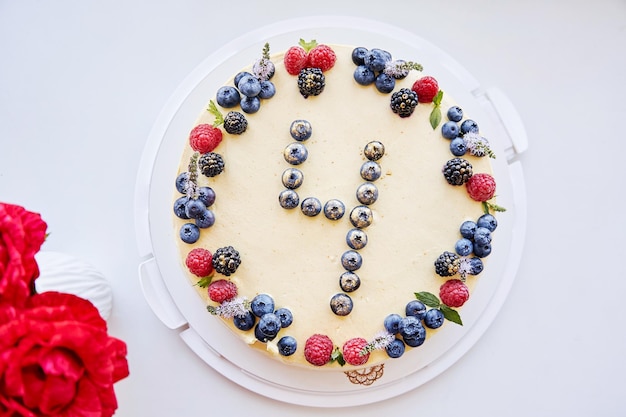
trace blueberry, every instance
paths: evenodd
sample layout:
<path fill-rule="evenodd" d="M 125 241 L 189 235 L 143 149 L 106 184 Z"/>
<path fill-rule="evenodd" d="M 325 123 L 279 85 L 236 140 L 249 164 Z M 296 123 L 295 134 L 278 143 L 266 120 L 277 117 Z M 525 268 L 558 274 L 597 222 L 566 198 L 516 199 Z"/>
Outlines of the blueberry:
<path fill-rule="evenodd" d="M 463 116 L 463 110 L 458 106 L 453 106 L 448 109 L 447 114 L 447 118 L 451 121 L 455 122 L 459 122 L 462 120 Z"/>
<path fill-rule="evenodd" d="M 423 329 L 423 326 L 421 322 L 417 317 L 413 316 L 407 316 L 402 318 L 399 329 L 399 334 L 405 339 L 410 339 L 419 336 L 419 335 Z"/>
<path fill-rule="evenodd" d="M 463 256 L 467 256 L 471 254 L 473 250 L 473 245 L 472 241 L 466 238 L 461 238 L 456 242 L 455 247 L 455 251 L 458 255 Z"/>
<path fill-rule="evenodd" d="M 405 308 L 405 312 L 406 316 L 413 316 L 421 320 L 425 316 L 426 312 L 426 307 L 421 301 L 417 300 L 412 300 L 407 303 Z"/>
<path fill-rule="evenodd" d="M 202 202 L 206 207 L 208 207 L 212 206 L 215 201 L 216 195 L 214 191 L 211 187 L 205 186 L 201 187 L 198 187 L 198 200 Z"/>
<path fill-rule="evenodd" d="M 373 48 L 364 58 L 364 63 L 367 67 L 373 71 L 378 72 L 382 71 L 385 67 L 386 63 L 391 60 L 390 54 L 386 51 L 377 48 Z"/>
<path fill-rule="evenodd" d="M 360 174 L 362 178 L 368 181 L 374 181 L 380 178 L 381 174 L 382 174 L 382 170 L 380 166 L 377 162 L 371 161 L 367 161 L 362 164 L 360 171 Z"/>
<path fill-rule="evenodd" d="M 405 350 L 405 345 L 403 341 L 399 339 L 395 339 L 385 348 L 387 355 L 391 358 L 398 358 L 402 356 L 404 354 Z"/>
<path fill-rule="evenodd" d="M 477 222 L 477 226 L 486 228 L 492 232 L 496 230 L 498 223 L 496 219 L 493 215 L 489 214 L 484 214 L 478 218 Z"/>
<path fill-rule="evenodd" d="M 396 81 L 394 77 L 383 72 L 380 72 L 376 77 L 375 82 L 375 86 L 379 92 L 386 94 L 391 93 L 395 87 Z"/>
<path fill-rule="evenodd" d="M 254 334 L 257 340 L 258 340 L 263 343 L 265 343 L 269 341 L 271 341 L 277 336 L 275 335 L 272 336 L 264 334 L 261 330 L 259 325 L 257 322 L 257 324 L 254 328 Z"/>
<path fill-rule="evenodd" d="M 249 98 L 258 96 L 261 91 L 261 83 L 258 78 L 252 75 L 246 75 L 241 78 L 237 84 L 237 89 L 245 96 Z"/>
<path fill-rule="evenodd" d="M 174 212 L 177 217 L 183 219 L 189 219 L 189 218 L 186 213 L 185 208 L 190 198 L 186 196 L 183 196 L 175 200 L 173 207 Z"/>
<path fill-rule="evenodd" d="M 260 108 L 260 101 L 259 97 L 255 96 L 256 97 L 245 97 L 241 100 L 240 105 L 242 111 L 248 114 L 256 113 Z"/>
<path fill-rule="evenodd" d="M 274 313 L 279 319 L 280 320 L 281 328 L 285 328 L 291 325 L 293 321 L 293 315 L 291 311 L 287 308 L 283 307 L 278 309 Z"/>
<path fill-rule="evenodd" d="M 382 158 L 385 152 L 385 148 L 383 144 L 379 141 L 372 141 L 367 143 L 363 150 L 363 152 L 367 159 L 371 161 L 376 161 Z"/>
<path fill-rule="evenodd" d="M 293 168 L 288 168 L 283 172 L 282 177 L 282 182 L 285 187 L 289 189 L 296 189 L 302 185 L 304 179 L 303 174 L 299 169 Z"/>
<path fill-rule="evenodd" d="M 482 258 L 486 257 L 487 256 L 491 253 L 492 247 L 490 243 L 486 243 L 488 244 L 478 245 L 479 244 L 474 245 L 474 249 L 473 252 L 477 257 Z"/>
<path fill-rule="evenodd" d="M 234 80 L 234 85 L 237 86 L 243 77 L 248 76 L 253 76 L 250 72 L 244 71 L 242 71 L 235 75 Z"/>
<path fill-rule="evenodd" d="M 297 342 L 295 338 L 291 336 L 284 336 L 277 342 L 277 346 L 279 354 L 283 356 L 289 356 L 295 353 L 297 349 Z"/>
<path fill-rule="evenodd" d="M 365 86 L 369 85 L 375 82 L 376 78 L 376 73 L 368 67 L 364 65 L 360 65 L 355 68 L 353 76 L 355 81 L 359 84 Z"/>
<path fill-rule="evenodd" d="M 340 277 L 339 281 L 341 289 L 346 292 L 352 292 L 356 290 L 360 287 L 361 282 L 359 276 L 353 272 L 349 271 L 345 271 Z"/>
<path fill-rule="evenodd" d="M 395 334 L 399 333 L 401 325 L 402 317 L 398 314 L 392 313 L 385 317 L 384 322 L 384 326 L 387 332 L 392 333 L 390 334 Z"/>
<path fill-rule="evenodd" d="M 438 328 L 442 326 L 444 321 L 444 316 L 442 312 L 438 309 L 431 309 L 427 311 L 427 312 L 424 318 L 424 325 L 429 328 L 434 329 Z"/>
<path fill-rule="evenodd" d="M 341 259 L 341 263 L 345 270 L 350 271 L 354 271 L 359 269 L 362 265 L 362 256 L 356 251 L 352 250 L 348 250 L 342 254 Z"/>
<path fill-rule="evenodd" d="M 249 330 L 253 328 L 256 320 L 255 316 L 249 311 L 247 311 L 245 316 L 236 316 L 233 318 L 233 322 L 236 328 L 240 330 L 245 331 Z"/>
<path fill-rule="evenodd" d="M 185 205 L 185 214 L 191 219 L 195 219 L 203 216 L 206 210 L 206 207 L 204 203 L 198 199 L 189 199 Z"/>
<path fill-rule="evenodd" d="M 345 206 L 340 200 L 336 199 L 331 199 L 326 202 L 323 209 L 325 217 L 331 220 L 339 220 L 344 216 L 345 212 Z"/>
<path fill-rule="evenodd" d="M 361 185 L 357 188 L 356 195 L 357 199 L 361 204 L 370 205 L 374 203 L 378 198 L 378 189 L 374 184 L 370 182 L 366 182 Z"/>
<path fill-rule="evenodd" d="M 262 317 L 265 314 L 269 313 L 273 313 L 274 309 L 274 301 L 272 297 L 267 294 L 262 293 L 257 295 L 252 299 L 251 304 L 251 309 L 253 314 L 258 317 Z"/>
<path fill-rule="evenodd" d="M 460 227 L 460 232 L 463 237 L 472 240 L 476 231 L 477 227 L 477 224 L 473 221 L 470 220 L 463 222 Z"/>
<path fill-rule="evenodd" d="M 347 232 L 346 238 L 346 242 L 349 247 L 357 250 L 361 249 L 367 245 L 368 239 L 366 233 L 362 229 L 354 228 Z"/>
<path fill-rule="evenodd" d="M 209 209 L 205 209 L 205 211 L 200 216 L 195 218 L 195 224 L 200 228 L 208 228 L 212 226 L 215 222 L 215 217 L 214 213 L 210 210 Z"/>
<path fill-rule="evenodd" d="M 473 241 L 478 245 L 485 245 L 491 243 L 492 238 L 490 230 L 484 227 L 477 227 L 477 228 L 474 234 Z"/>
<path fill-rule="evenodd" d="M 322 207 L 320 200 L 314 197 L 307 197 L 302 201 L 301 206 L 301 210 L 306 216 L 311 217 L 317 216 L 321 211 Z"/>
<path fill-rule="evenodd" d="M 298 194 L 294 190 L 286 189 L 279 194 L 279 203 L 282 208 L 287 209 L 293 209 L 299 206 L 299 198 Z"/>
<path fill-rule="evenodd" d="M 464 139 L 460 137 L 457 137 L 450 141 L 450 150 L 453 155 L 459 157 L 465 155 L 467 151 L 467 145 Z"/>
<path fill-rule="evenodd" d="M 297 142 L 293 142 L 285 147 L 283 154 L 284 158 L 289 164 L 294 165 L 298 165 L 304 163 L 308 157 L 308 151 L 306 147 L 301 143 Z"/>
<path fill-rule="evenodd" d="M 281 329 L 281 323 L 280 319 L 276 314 L 272 313 L 266 313 L 261 316 L 258 325 L 259 331 L 264 335 L 270 337 L 275 337 Z"/>
<path fill-rule="evenodd" d="M 290 134 L 292 138 L 298 141 L 304 141 L 310 138 L 312 134 L 312 127 L 309 121 L 299 119 L 293 121 L 290 126 Z"/>
<path fill-rule="evenodd" d="M 189 181 L 190 172 L 183 172 L 177 176 L 175 183 L 177 191 L 183 194 L 185 194 L 187 190 L 187 186 Z"/>
<path fill-rule="evenodd" d="M 363 65 L 365 60 L 365 56 L 369 53 L 368 49 L 364 47 L 357 47 L 353 49 L 351 56 L 352 60 L 355 65 Z"/>
<path fill-rule="evenodd" d="M 199 227 L 192 223 L 186 223 L 182 225 L 179 233 L 182 241 L 189 244 L 195 243 L 200 237 L 200 232 Z"/>
<path fill-rule="evenodd" d="M 261 86 L 261 90 L 257 96 L 261 99 L 269 99 L 273 97 L 275 95 L 276 91 L 275 85 L 271 82 L 272 81 L 266 80 L 260 82 Z"/>
<path fill-rule="evenodd" d="M 372 211 L 369 207 L 362 205 L 353 208 L 350 213 L 350 220 L 353 226 L 360 229 L 368 227 L 373 221 L 373 215 Z"/>
<path fill-rule="evenodd" d="M 405 344 L 411 347 L 417 347 L 423 344 L 426 338 L 426 331 L 420 321 L 420 324 L 421 327 L 415 336 L 411 337 L 403 337 L 403 340 Z"/>
<path fill-rule="evenodd" d="M 467 133 L 479 133 L 479 128 L 477 122 L 471 119 L 467 119 L 461 123 L 460 129 L 460 133 L 463 135 Z"/>
<path fill-rule="evenodd" d="M 339 316 L 344 316 L 349 315 L 353 308 L 353 301 L 347 294 L 339 293 L 333 296 L 330 301 L 330 306 L 333 313 Z"/>
<path fill-rule="evenodd" d="M 459 134 L 460 129 L 457 123 L 452 121 L 449 121 L 442 124 L 441 131 L 442 136 L 447 139 L 452 139 L 456 138 Z"/>
<path fill-rule="evenodd" d="M 483 271 L 484 267 L 482 260 L 479 258 L 475 257 L 469 259 L 470 263 L 470 269 L 469 273 L 473 275 L 477 275 L 481 273 Z"/>
<path fill-rule="evenodd" d="M 216 98 L 217 104 L 225 108 L 231 108 L 236 106 L 240 103 L 241 97 L 239 91 L 235 87 L 231 86 L 223 86 L 218 89 L 216 94 Z"/>

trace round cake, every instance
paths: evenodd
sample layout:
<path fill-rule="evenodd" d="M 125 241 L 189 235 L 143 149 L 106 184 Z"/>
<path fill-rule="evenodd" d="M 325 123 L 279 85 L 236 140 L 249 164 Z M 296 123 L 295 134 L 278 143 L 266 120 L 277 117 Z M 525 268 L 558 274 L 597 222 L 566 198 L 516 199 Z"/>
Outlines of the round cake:
<path fill-rule="evenodd" d="M 233 74 L 206 102 L 190 132 L 173 185 L 173 216 L 182 267 L 207 305 L 207 320 L 221 320 L 244 342 L 286 363 L 310 368 L 349 371 L 380 366 L 389 360 L 402 360 L 403 353 L 429 342 L 441 326 L 462 326 L 462 305 L 473 302 L 470 296 L 491 252 L 497 223 L 494 213 L 505 209 L 495 203 L 495 183 L 489 159 L 496 158 L 478 121 L 471 119 L 419 61 L 419 57 L 398 57 L 373 45 L 350 46 L 301 41 L 285 51 L 271 55 L 268 43 L 250 58 L 250 67 L 233 70 Z"/>

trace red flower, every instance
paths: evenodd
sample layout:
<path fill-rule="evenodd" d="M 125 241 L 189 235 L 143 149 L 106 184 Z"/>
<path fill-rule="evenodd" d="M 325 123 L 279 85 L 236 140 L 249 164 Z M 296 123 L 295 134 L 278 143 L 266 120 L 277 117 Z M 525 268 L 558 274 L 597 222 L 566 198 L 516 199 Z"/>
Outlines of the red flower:
<path fill-rule="evenodd" d="M 46 292 L 28 297 L 22 309 L 6 304 L 0 305 L 0 415 L 33 417 L 40 416 L 79 416 L 102 417 L 112 416 L 117 407 L 117 403 L 112 384 L 129 375 L 126 357 L 126 344 L 121 340 L 108 336 L 106 323 L 91 302 L 70 294 L 54 292 Z"/>
<path fill-rule="evenodd" d="M 34 288 L 34 281 L 39 275 L 39 270 L 34 256 L 39 250 L 45 239 L 47 226 L 39 214 L 26 211 L 23 207 L 4 203 L 0 203 L 0 301 L 22 306 Z"/>

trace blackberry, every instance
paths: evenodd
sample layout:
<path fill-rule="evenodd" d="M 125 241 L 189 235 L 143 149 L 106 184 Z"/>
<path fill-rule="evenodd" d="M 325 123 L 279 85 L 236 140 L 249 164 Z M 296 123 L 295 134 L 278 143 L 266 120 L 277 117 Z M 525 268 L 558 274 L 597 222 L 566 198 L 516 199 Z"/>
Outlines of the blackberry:
<path fill-rule="evenodd" d="M 248 124 L 247 120 L 243 114 L 239 112 L 231 111 L 227 113 L 224 119 L 224 128 L 227 133 L 240 135 L 246 131 Z"/>
<path fill-rule="evenodd" d="M 460 257 L 454 253 L 448 251 L 444 251 L 437 259 L 434 263 L 436 272 L 439 275 L 443 277 L 453 276 L 458 272 L 460 264 Z"/>
<path fill-rule="evenodd" d="M 239 252 L 231 246 L 228 246 L 217 249 L 213 255 L 212 264 L 216 272 L 220 273 L 226 276 L 229 276 L 234 273 L 240 264 L 241 260 Z"/>
<path fill-rule="evenodd" d="M 198 165 L 200 170 L 202 174 L 208 177 L 213 177 L 218 175 L 224 170 L 225 164 L 223 159 L 221 155 L 213 152 L 209 152 L 202 155 L 198 161 Z"/>
<path fill-rule="evenodd" d="M 322 93 L 324 89 L 325 85 L 325 77 L 321 69 L 317 68 L 303 68 L 300 72 L 298 76 L 298 87 L 301 94 L 305 99 L 310 96 L 316 96 Z"/>
<path fill-rule="evenodd" d="M 454 158 L 448 161 L 447 161 L 442 170 L 443 174 L 445 178 L 449 184 L 459 186 L 464 184 L 473 176 L 472 165 L 468 161 L 462 158 Z"/>
<path fill-rule="evenodd" d="M 407 88 L 403 88 L 392 94 L 391 101 L 390 105 L 393 112 L 398 114 L 401 118 L 408 117 L 412 114 L 418 103 L 418 98 L 417 93 Z"/>

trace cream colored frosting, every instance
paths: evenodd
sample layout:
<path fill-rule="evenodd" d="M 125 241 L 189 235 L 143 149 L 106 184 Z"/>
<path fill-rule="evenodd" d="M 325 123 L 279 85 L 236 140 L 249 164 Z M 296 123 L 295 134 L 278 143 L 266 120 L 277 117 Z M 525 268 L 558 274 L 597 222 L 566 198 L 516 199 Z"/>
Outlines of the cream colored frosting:
<path fill-rule="evenodd" d="M 266 293 L 274 297 L 276 308 L 287 307 L 292 311 L 295 322 L 267 344 L 256 341 L 253 331 L 243 332 L 228 323 L 235 335 L 286 362 L 316 368 L 306 362 L 303 352 L 306 339 L 314 333 L 327 334 L 339 348 L 350 338 L 361 337 L 370 340 L 383 329 L 383 320 L 390 312 L 404 316 L 405 305 L 421 290 L 438 294 L 440 285 L 447 280 L 435 274 L 434 261 L 444 251 L 453 251 L 462 221 L 477 219 L 482 213 L 481 204 L 470 199 L 464 187 L 450 186 L 442 175 L 442 167 L 451 157 L 448 140 L 442 137 L 439 128 L 434 130 L 428 123 L 433 104 L 419 104 L 411 117 L 401 118 L 390 110 L 391 94 L 381 94 L 372 86 L 360 86 L 353 79 L 352 46 L 333 46 L 338 58 L 335 66 L 325 73 L 326 86 L 322 94 L 304 99 L 298 91 L 297 78 L 285 72 L 281 54 L 272 57 L 277 71 L 271 80 L 276 86 L 275 97 L 262 101 L 259 112 L 245 115 L 250 125 L 242 136 L 224 133 L 224 139 L 215 151 L 224 157 L 226 166 L 223 173 L 211 179 L 199 175 L 199 185 L 208 185 L 215 190 L 217 198 L 212 208 L 217 220 L 211 228 L 202 230 L 200 240 L 194 244 L 179 243 L 181 261 L 193 247 L 202 246 L 213 252 L 220 247 L 231 245 L 241 253 L 242 264 L 230 278 L 238 287 L 240 295 L 252 299 L 256 294 Z M 347 250 L 346 234 L 351 228 L 348 213 L 358 202 L 355 195 L 358 186 L 365 182 L 360 176 L 360 167 L 366 160 L 362 149 L 372 140 L 382 141 L 387 151 L 380 161 L 382 176 L 375 183 L 379 191 L 379 199 L 371 206 L 374 216 L 373 224 L 366 228 L 369 243 L 360 251 L 364 265 L 356 272 L 361 279 L 361 287 L 350 295 L 354 303 L 354 310 L 345 317 L 336 316 L 329 307 L 330 298 L 341 291 L 338 278 L 344 271 L 340 261 L 341 254 Z M 328 220 L 321 214 L 313 218 L 306 217 L 299 209 L 287 210 L 280 207 L 277 196 L 284 189 L 280 176 L 290 165 L 283 159 L 283 149 L 293 141 L 288 130 L 295 119 L 306 119 L 312 124 L 313 136 L 304 143 L 309 153 L 307 161 L 298 167 L 304 174 L 304 183 L 297 191 L 301 199 L 315 195 L 322 203 L 335 197 L 345 203 L 347 214 L 338 221 Z M 288 358 L 277 354 L 276 342 L 284 335 L 294 336 L 298 343 L 298 351 Z M 490 159 L 465 156 L 472 164 L 475 172 L 491 172 Z M 395 91 L 402 87 L 410 88 L 416 79 L 429 73 L 412 71 L 407 78 L 397 82 Z M 390 360 L 383 350 L 372 353 L 366 367 Z M 193 151 L 188 145 L 182 153 L 180 172 L 185 171 Z M 444 95 L 441 107 L 443 114 L 455 103 L 441 84 Z M 204 110 L 196 123 L 213 123 L 214 117 Z M 322 368 L 347 370 L 354 367 L 329 364 Z M 478 276 L 469 276 L 467 283 L 471 290 Z M 186 221 L 174 219 L 176 230 Z M 204 289 L 197 290 L 211 304 Z M 190 275 L 190 283 L 196 283 L 197 277 Z M 433 332 L 428 329 L 427 344 Z M 418 57 L 400 57 L 417 61 Z M 207 320 L 218 319 L 207 314 Z"/>

